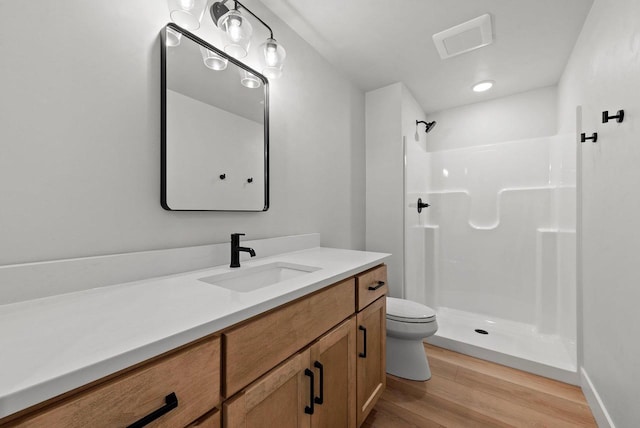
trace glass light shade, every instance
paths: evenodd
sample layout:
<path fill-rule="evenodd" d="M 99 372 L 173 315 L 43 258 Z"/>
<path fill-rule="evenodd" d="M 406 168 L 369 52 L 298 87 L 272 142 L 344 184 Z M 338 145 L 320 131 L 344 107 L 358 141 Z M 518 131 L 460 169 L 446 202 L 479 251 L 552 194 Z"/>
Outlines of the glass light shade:
<path fill-rule="evenodd" d="M 221 17 L 218 23 L 219 28 L 225 32 L 225 45 L 224 50 L 230 55 L 236 58 L 244 58 L 248 53 L 252 31 L 252 27 L 249 21 L 237 10 L 231 10 Z"/>
<path fill-rule="evenodd" d="M 166 45 L 168 46 L 175 47 L 180 45 L 182 34 L 176 31 L 171 28 L 166 28 Z"/>
<path fill-rule="evenodd" d="M 197 30 L 200 26 L 200 22 L 204 13 L 205 7 L 207 0 L 167 0 L 170 13 L 171 20 L 182 28 L 189 30 Z"/>
<path fill-rule="evenodd" d="M 261 86 L 261 82 L 259 78 L 253 74 L 245 70 L 242 70 L 241 75 L 241 84 L 246 87 L 249 88 L 257 88 Z"/>
<path fill-rule="evenodd" d="M 222 57 L 216 53 L 200 45 L 200 50 L 202 55 L 203 61 L 205 66 L 213 70 L 220 71 L 226 69 L 228 64 L 228 60 Z"/>
<path fill-rule="evenodd" d="M 286 51 L 275 39 L 269 38 L 260 46 L 261 55 L 260 59 L 262 67 L 262 74 L 268 78 L 279 78 L 282 74 L 283 65 L 286 57 Z"/>

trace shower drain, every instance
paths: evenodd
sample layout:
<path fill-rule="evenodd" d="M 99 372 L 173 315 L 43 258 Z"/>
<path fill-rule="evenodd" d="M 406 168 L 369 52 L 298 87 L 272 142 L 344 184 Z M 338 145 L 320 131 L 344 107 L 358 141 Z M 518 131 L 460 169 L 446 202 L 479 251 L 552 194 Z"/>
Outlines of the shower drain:
<path fill-rule="evenodd" d="M 489 334 L 488 331 L 481 329 L 475 329 L 474 331 L 477 333 L 485 335 L 488 335 Z"/>

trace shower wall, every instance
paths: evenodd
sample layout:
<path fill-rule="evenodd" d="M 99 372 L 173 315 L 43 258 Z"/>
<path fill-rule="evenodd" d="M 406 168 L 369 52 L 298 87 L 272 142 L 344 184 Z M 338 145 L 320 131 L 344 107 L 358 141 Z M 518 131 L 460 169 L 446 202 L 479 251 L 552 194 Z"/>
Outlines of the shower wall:
<path fill-rule="evenodd" d="M 406 146 L 405 275 L 406 297 L 437 308 L 448 308 L 526 324 L 539 333 L 559 335 L 569 343 L 575 342 L 575 137 L 571 134 L 508 141 L 499 143 L 430 152 L 412 138 Z M 418 197 L 429 203 L 430 207 L 417 214 L 416 203 Z"/>

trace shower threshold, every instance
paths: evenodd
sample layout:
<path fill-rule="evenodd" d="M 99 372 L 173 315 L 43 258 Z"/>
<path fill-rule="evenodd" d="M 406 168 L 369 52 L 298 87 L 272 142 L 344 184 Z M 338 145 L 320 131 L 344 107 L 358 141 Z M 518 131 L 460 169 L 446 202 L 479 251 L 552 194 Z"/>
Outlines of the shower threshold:
<path fill-rule="evenodd" d="M 579 376 L 577 372 L 575 344 L 557 335 L 541 334 L 531 325 L 488 317 L 484 315 L 439 307 L 437 311 L 438 330 L 436 334 L 428 339 L 428 343 L 465 354 L 568 383 L 579 385 Z"/>

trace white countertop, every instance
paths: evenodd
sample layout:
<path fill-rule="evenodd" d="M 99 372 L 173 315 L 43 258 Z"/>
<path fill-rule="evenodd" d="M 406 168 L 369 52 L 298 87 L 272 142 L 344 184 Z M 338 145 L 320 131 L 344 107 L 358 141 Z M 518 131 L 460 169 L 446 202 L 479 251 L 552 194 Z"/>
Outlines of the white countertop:
<path fill-rule="evenodd" d="M 223 266 L 10 304 L 0 305 L 0 418 L 8 415 L 210 334 L 380 264 L 389 254 L 318 247 L 244 262 L 241 269 L 279 261 L 318 267 L 316 271 L 248 293 L 238 293 L 200 281 L 200 278 L 231 271 L 228 266 Z"/>

